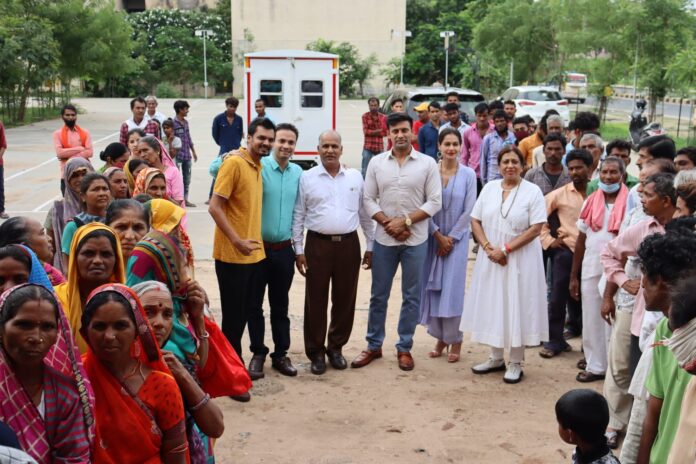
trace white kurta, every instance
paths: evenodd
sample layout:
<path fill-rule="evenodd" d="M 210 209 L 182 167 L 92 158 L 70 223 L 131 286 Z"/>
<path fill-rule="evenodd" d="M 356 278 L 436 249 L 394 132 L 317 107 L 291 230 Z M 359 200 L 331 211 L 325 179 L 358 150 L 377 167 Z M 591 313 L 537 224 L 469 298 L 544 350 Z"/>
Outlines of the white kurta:
<path fill-rule="evenodd" d="M 506 267 L 489 261 L 486 253 L 481 249 L 477 255 L 471 285 L 467 292 L 461 327 L 463 331 L 471 332 L 471 340 L 499 348 L 521 347 L 529 345 L 535 345 L 548 340 L 548 323 L 545 278 L 540 240 L 536 238 L 528 244 L 510 254 Z M 501 208 L 503 191 L 501 179 L 485 185 L 475 205 L 471 217 L 480 220 L 487 238 L 494 247 L 502 247 L 533 225 L 547 222 L 544 198 L 538 186 L 522 179 L 517 191 L 511 191 Z"/>

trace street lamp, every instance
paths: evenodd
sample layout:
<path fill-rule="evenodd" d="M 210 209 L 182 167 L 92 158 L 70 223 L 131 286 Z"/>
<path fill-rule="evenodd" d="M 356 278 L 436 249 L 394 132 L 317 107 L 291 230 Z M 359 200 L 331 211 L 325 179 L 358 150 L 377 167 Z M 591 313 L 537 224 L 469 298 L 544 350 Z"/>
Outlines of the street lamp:
<path fill-rule="evenodd" d="M 195 30 L 195 36 L 203 38 L 203 43 L 204 65 L 204 80 L 205 98 L 208 99 L 208 91 L 207 68 L 207 62 L 206 39 L 214 35 L 213 30 L 201 29 L 199 30 Z"/>
<path fill-rule="evenodd" d="M 405 50 L 406 42 L 406 38 L 411 37 L 413 33 L 409 30 L 401 31 L 392 30 L 392 37 L 402 37 L 402 33 L 404 39 L 402 45 L 401 61 L 400 68 L 400 81 L 399 86 L 402 87 L 403 85 L 404 61 Z"/>
<path fill-rule="evenodd" d="M 445 91 L 448 87 L 448 65 L 449 45 L 449 41 L 450 37 L 455 37 L 455 31 L 444 31 L 440 33 L 440 37 L 444 38 L 444 46 L 446 55 L 445 70 L 445 84 L 444 82 Z"/>

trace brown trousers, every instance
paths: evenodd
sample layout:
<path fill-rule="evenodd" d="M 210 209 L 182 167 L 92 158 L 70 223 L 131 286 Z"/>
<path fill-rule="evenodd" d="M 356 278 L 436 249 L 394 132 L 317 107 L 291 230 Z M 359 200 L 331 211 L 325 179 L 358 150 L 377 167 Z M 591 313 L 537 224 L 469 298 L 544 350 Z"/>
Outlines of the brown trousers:
<path fill-rule="evenodd" d="M 310 232 L 307 236 L 305 251 L 307 266 L 304 318 L 304 332 L 305 352 L 309 359 L 325 355 L 325 351 L 339 352 L 349 340 L 353 325 L 359 272 L 361 263 L 360 246 L 357 232 L 339 242 L 336 242 L 319 237 Z M 331 317 L 326 347 L 325 342 L 327 336 L 327 311 L 330 283 L 331 285 Z"/>

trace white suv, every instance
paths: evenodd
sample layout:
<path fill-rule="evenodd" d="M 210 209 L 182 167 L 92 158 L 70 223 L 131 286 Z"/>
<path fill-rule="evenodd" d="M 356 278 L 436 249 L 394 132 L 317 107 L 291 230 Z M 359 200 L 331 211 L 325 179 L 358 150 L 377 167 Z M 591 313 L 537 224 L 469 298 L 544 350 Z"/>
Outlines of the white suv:
<path fill-rule="evenodd" d="M 516 117 L 527 115 L 531 116 L 535 121 L 538 124 L 548 109 L 555 109 L 563 119 L 565 125 L 567 126 L 570 120 L 570 114 L 567 100 L 563 98 L 557 89 L 553 87 L 539 86 L 518 86 L 507 89 L 499 99 L 503 101 L 510 100 L 514 101 L 517 107 Z"/>

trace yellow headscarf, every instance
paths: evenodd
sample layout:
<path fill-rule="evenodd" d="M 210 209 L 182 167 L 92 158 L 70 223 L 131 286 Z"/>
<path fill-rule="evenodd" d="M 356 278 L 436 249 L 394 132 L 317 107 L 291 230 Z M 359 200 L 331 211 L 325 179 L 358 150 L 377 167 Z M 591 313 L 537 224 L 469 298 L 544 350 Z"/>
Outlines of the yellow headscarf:
<path fill-rule="evenodd" d="M 85 353 L 87 349 L 87 344 L 80 333 L 83 304 L 81 298 L 79 286 L 79 277 L 77 265 L 78 247 L 92 231 L 104 230 L 113 235 L 116 246 L 116 252 L 114 270 L 107 283 L 125 283 L 125 271 L 120 242 L 116 233 L 109 227 L 100 223 L 90 223 L 77 229 L 73 238 L 71 245 L 67 276 L 68 281 L 55 287 L 55 292 L 63 307 L 81 353 Z"/>
<path fill-rule="evenodd" d="M 172 232 L 180 223 L 185 214 L 185 210 L 172 202 L 172 201 L 164 199 L 154 199 L 150 201 L 151 219 L 151 224 L 152 228 L 168 234 Z"/>

